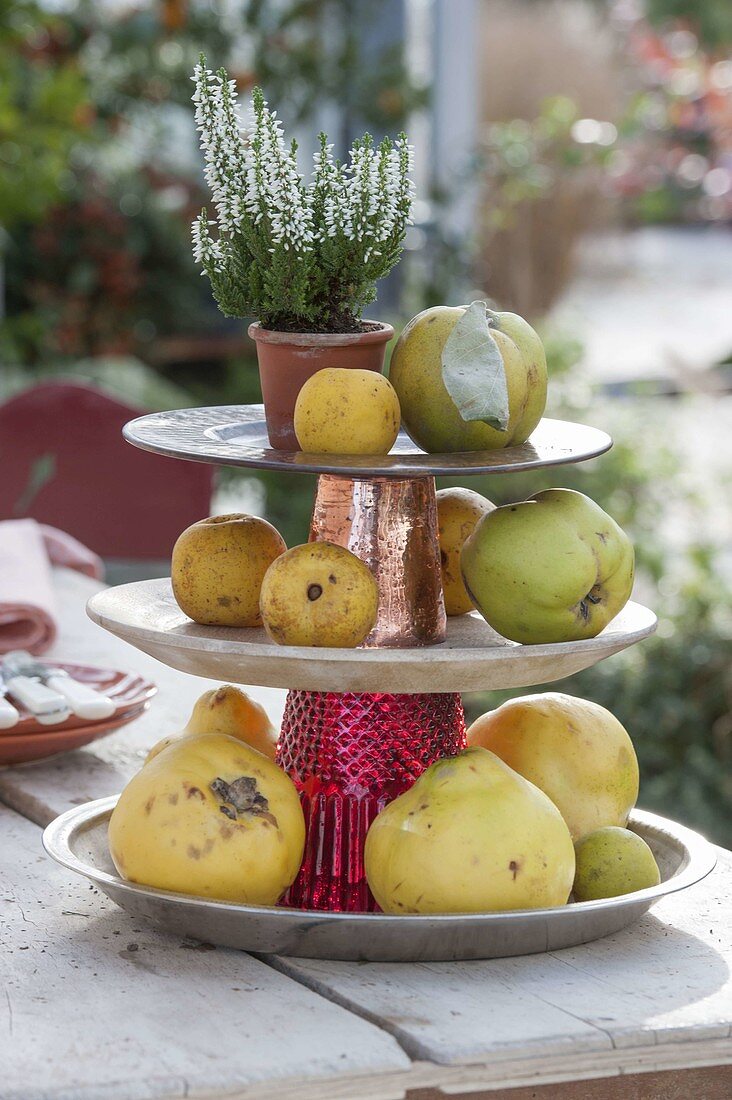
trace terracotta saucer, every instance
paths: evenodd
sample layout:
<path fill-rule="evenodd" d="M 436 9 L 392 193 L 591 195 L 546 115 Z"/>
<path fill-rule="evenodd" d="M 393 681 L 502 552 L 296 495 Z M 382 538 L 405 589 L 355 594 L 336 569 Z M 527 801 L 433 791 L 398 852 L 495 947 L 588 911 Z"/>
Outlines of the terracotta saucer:
<path fill-rule="evenodd" d="M 139 674 L 64 662 L 43 661 L 50 667 L 65 671 L 73 678 L 108 696 L 116 705 L 115 713 L 103 721 L 113 722 L 149 701 L 157 693 L 157 687 Z M 17 724 L 6 731 L 0 730 L 0 743 L 4 742 L 6 736 L 17 736 L 21 734 L 42 734 L 67 730 L 74 730 L 99 725 L 98 721 L 83 720 L 73 713 L 62 723 L 50 726 L 41 724 L 20 704 L 11 697 L 10 701 L 19 710 L 21 717 Z"/>
<path fill-rule="evenodd" d="M 39 760 L 84 746 L 135 720 L 150 707 L 147 701 L 134 708 L 105 720 L 94 723 L 89 722 L 69 728 L 39 727 L 38 731 L 17 733 L 17 726 L 13 730 L 0 732 L 0 766 L 17 765 Z"/>

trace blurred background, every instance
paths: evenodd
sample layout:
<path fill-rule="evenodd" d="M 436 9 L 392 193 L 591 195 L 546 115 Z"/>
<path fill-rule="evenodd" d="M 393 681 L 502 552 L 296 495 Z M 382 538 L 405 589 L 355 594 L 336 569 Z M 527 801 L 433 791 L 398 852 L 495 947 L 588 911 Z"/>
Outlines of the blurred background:
<path fill-rule="evenodd" d="M 259 400 L 256 360 L 243 323 L 223 319 L 190 258 L 189 223 L 206 198 L 190 103 L 190 74 L 201 50 L 236 77 L 242 96 L 257 81 L 301 144 L 305 170 L 319 129 L 326 129 L 341 153 L 366 128 L 376 136 L 406 128 L 416 148 L 417 215 L 401 265 L 383 286 L 371 314 L 400 326 L 420 309 L 486 297 L 529 318 L 543 333 L 550 361 L 550 413 L 605 427 L 615 438 L 614 450 L 596 462 L 536 474 L 469 481 L 498 504 L 556 484 L 579 488 L 611 512 L 635 540 L 639 565 L 637 595 L 658 610 L 657 637 L 556 687 L 607 704 L 628 727 L 641 759 L 643 806 L 672 814 L 732 846 L 732 509 L 732 7 L 727 0 L 19 0 L 0 0 L 0 518 L 28 515 L 64 526 L 106 557 L 109 580 L 166 573 L 170 537 L 153 538 L 155 510 L 200 477 L 202 468 L 154 460 L 179 474 L 138 487 L 149 508 L 145 521 L 120 506 L 128 474 L 116 427 L 96 448 L 114 447 L 114 473 L 100 490 L 91 461 L 71 478 L 65 454 L 83 454 L 89 425 L 53 411 L 59 383 L 72 379 L 113 400 L 122 420 L 140 410 Z M 291 545 L 306 538 L 313 481 L 217 471 L 210 510 L 248 510 L 270 518 Z M 33 450 L 21 484 L 8 475 L 19 450 L 21 423 Z M 495 695 L 466 699 L 472 717 L 499 701 Z"/>

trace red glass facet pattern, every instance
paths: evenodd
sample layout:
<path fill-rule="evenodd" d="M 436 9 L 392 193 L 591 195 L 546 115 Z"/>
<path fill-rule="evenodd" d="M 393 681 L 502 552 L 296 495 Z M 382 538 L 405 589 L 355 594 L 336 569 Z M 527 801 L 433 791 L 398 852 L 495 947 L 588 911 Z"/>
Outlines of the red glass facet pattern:
<path fill-rule="evenodd" d="M 286 770 L 300 790 L 308 835 L 301 872 L 282 903 L 295 907 L 336 911 L 372 911 L 377 907 L 367 885 L 363 863 L 363 847 L 369 826 L 382 807 L 409 788 L 430 764 L 465 747 L 465 721 L 459 693 L 407 694 L 322 693 L 298 690 L 289 692 L 276 761 Z"/>

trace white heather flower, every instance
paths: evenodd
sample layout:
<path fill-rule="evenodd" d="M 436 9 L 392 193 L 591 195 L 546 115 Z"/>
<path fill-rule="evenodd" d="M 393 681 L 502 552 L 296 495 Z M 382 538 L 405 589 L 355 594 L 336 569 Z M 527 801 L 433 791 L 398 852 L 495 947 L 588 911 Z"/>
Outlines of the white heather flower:
<path fill-rule="evenodd" d="M 192 98 L 196 106 L 195 119 L 205 160 L 205 176 L 211 190 L 221 232 L 227 234 L 241 225 L 242 215 L 241 194 L 244 188 L 249 157 L 242 138 L 242 128 L 239 116 L 235 82 L 227 79 L 223 71 L 214 74 L 200 61 L 194 69 L 195 92 Z"/>
<path fill-rule="evenodd" d="M 373 221 L 379 210 L 379 189 L 378 160 L 374 153 L 372 138 L 368 134 L 362 139 L 354 143 L 350 151 L 349 162 L 346 171 L 346 199 L 350 212 L 350 231 L 347 235 L 353 240 L 368 241 L 373 235 Z M 368 248 L 364 259 L 368 259 Z"/>
<path fill-rule="evenodd" d="M 322 212 L 321 240 L 332 239 L 340 233 L 350 238 L 352 230 L 351 215 L 343 169 L 335 164 L 332 154 L 333 146 L 325 141 L 325 135 L 321 135 L 321 147 L 314 155 L 314 164 L 313 183 L 310 194 L 311 207 L 319 208 Z"/>
<path fill-rule="evenodd" d="M 203 211 L 192 227 L 193 257 L 210 277 L 221 309 L 231 317 L 255 313 L 266 319 L 330 326 L 344 313 L 358 317 L 364 304 L 375 296 L 374 281 L 386 274 L 397 258 L 407 224 L 411 221 L 413 189 L 410 177 L 412 152 L 403 133 L 394 143 L 386 137 L 376 148 L 369 134 L 354 142 L 345 166 L 336 161 L 326 136 L 321 133 L 310 180 L 306 186 L 298 169 L 296 144 L 286 145 L 282 126 L 274 111 L 269 110 L 261 89 L 255 88 L 244 120 L 240 117 L 235 84 L 224 71 L 210 72 L 203 57 L 194 72 L 195 117 L 205 161 L 205 175 L 213 197 L 215 222 Z"/>
<path fill-rule="evenodd" d="M 394 233 L 400 238 L 407 224 L 411 224 L 411 212 L 413 197 L 413 186 L 409 174 L 412 168 L 413 150 L 407 143 L 405 134 L 401 134 L 394 145 L 383 143 L 380 151 L 379 172 L 379 183 L 381 196 L 380 211 L 379 239 L 386 242 Z"/>
<path fill-rule="evenodd" d="M 251 159 L 247 170 L 243 204 L 256 223 L 267 217 L 273 242 L 284 245 L 285 250 L 292 248 L 300 252 L 307 252 L 311 247 L 313 239 L 311 211 L 307 203 L 296 159 L 296 146 L 286 149 L 281 125 L 274 112 L 269 111 L 261 93 L 258 89 L 254 95 L 250 116 L 250 137 Z"/>
<path fill-rule="evenodd" d="M 210 235 L 209 226 L 215 224 L 209 221 L 204 210 L 193 222 L 191 228 L 194 261 L 203 267 L 202 274 L 212 271 L 221 271 L 224 257 L 220 242 L 214 240 Z"/>
<path fill-rule="evenodd" d="M 406 133 L 401 133 L 397 139 L 395 151 L 398 155 L 399 173 L 398 201 L 400 213 L 404 221 L 404 227 L 413 223 L 412 210 L 415 193 L 415 189 L 411 176 L 414 165 L 414 147 L 408 143 Z"/>

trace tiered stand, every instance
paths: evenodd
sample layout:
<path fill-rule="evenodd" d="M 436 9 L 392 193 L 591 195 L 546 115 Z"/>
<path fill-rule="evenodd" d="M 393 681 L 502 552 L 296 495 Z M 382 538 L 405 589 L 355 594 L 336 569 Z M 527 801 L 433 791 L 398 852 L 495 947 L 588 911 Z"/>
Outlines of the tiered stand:
<path fill-rule="evenodd" d="M 430 763 L 465 746 L 465 727 L 460 692 L 536 685 L 570 675 L 648 636 L 656 627 L 653 613 L 632 601 L 596 639 L 528 647 L 498 637 L 476 612 L 446 621 L 441 586 L 434 477 L 502 473 L 582 461 L 598 456 L 611 447 L 610 436 L 591 427 L 544 419 L 526 444 L 502 451 L 440 455 L 424 455 L 402 433 L 390 455 L 383 457 L 318 456 L 272 450 L 268 444 L 262 406 L 230 406 L 151 414 L 127 424 L 124 437 L 135 446 L 164 455 L 217 464 L 319 474 L 310 537 L 346 545 L 371 567 L 379 583 L 379 618 L 364 647 L 354 650 L 283 647 L 272 644 L 262 630 L 210 628 L 194 624 L 176 607 L 169 581 L 147 581 L 105 590 L 92 599 L 88 612 L 97 623 L 166 664 L 197 675 L 247 684 L 289 688 L 277 759 L 300 789 L 308 831 L 303 869 L 281 907 L 269 911 L 176 897 L 126 884 L 111 892 L 124 904 L 181 930 L 244 947 L 335 957 L 422 958 L 473 957 L 537 950 L 588 940 L 626 924 L 663 893 L 689 883 L 688 851 L 672 824 L 640 815 L 635 823 L 667 854 L 667 876 L 661 887 L 626 898 L 524 914 L 391 918 L 375 913 L 363 871 L 363 844 L 368 826 L 382 806 L 410 786 Z"/>

